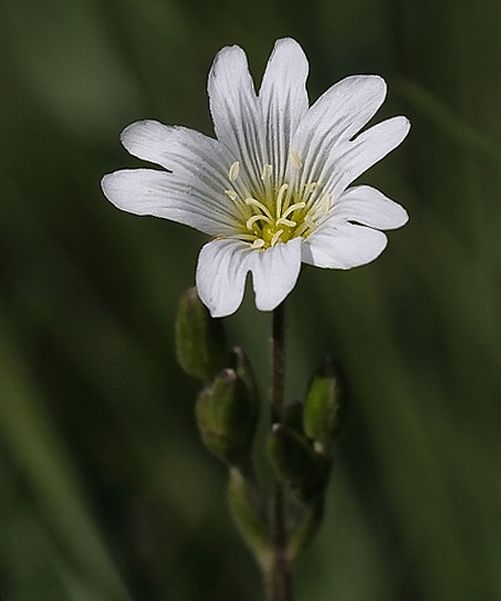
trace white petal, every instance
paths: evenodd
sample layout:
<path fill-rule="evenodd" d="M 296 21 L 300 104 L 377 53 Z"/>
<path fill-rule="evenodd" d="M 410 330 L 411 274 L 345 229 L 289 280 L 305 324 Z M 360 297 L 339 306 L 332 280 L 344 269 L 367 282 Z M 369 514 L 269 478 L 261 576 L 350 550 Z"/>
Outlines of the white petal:
<path fill-rule="evenodd" d="M 308 108 L 308 96 L 306 90 L 306 81 L 308 74 L 308 61 L 300 45 L 294 39 L 286 38 L 277 41 L 267 64 L 259 94 L 259 98 L 265 125 L 265 138 L 267 146 L 267 155 L 273 168 L 273 175 L 276 181 L 282 181 L 290 149 L 291 138 Z"/>
<path fill-rule="evenodd" d="M 241 197 L 245 197 L 249 186 L 248 178 L 242 177 L 230 186 L 229 175 L 230 166 L 235 163 L 235 158 L 224 144 L 197 131 L 178 126 L 167 126 L 153 120 L 143 120 L 130 125 L 121 133 L 121 140 L 125 148 L 134 156 L 160 165 L 173 172 L 179 181 L 194 189 L 200 197 L 204 197 L 207 204 L 215 205 L 215 212 L 222 204 L 233 216 L 238 216 L 240 213 L 224 192 L 230 187 L 235 188 Z"/>
<path fill-rule="evenodd" d="M 347 77 L 333 85 L 313 104 L 300 124 L 297 133 L 298 144 L 302 139 L 305 143 L 313 136 L 313 141 L 317 148 L 328 148 L 342 138 L 350 138 L 360 130 L 375 114 L 384 101 L 387 88 L 384 79 L 376 75 L 358 75 Z"/>
<path fill-rule="evenodd" d="M 245 286 L 245 280 L 248 269 L 248 257 L 252 252 L 249 245 L 237 240 L 223 240 L 212 241 L 203 246 L 199 255 L 196 273 L 196 284 L 199 296 L 211 313 L 212 317 L 223 317 L 234 313 L 241 304 Z"/>
<path fill-rule="evenodd" d="M 332 212 L 332 218 L 336 220 L 343 219 L 347 221 L 354 221 L 364 225 L 383 230 L 394 229 L 403 226 L 408 220 L 408 215 L 404 208 L 387 197 L 378 190 L 369 186 L 357 186 L 348 189 L 335 203 Z"/>
<path fill-rule="evenodd" d="M 222 204 L 218 204 L 217 199 L 212 200 L 207 196 L 204 186 L 197 185 L 196 181 L 191 185 L 179 180 L 174 174 L 148 169 L 139 169 L 135 170 L 122 170 L 104 176 L 101 183 L 104 194 L 115 206 L 125 211 L 139 215 L 150 215 L 167 219 L 190 226 L 210 235 L 234 234 L 235 229 L 235 218 L 230 210 Z"/>
<path fill-rule="evenodd" d="M 217 138 L 226 145 L 240 162 L 240 166 L 257 184 L 263 166 L 266 162 L 264 147 L 264 126 L 253 83 L 248 68 L 247 58 L 243 50 L 239 46 L 224 47 L 216 56 L 208 76 L 208 90 L 212 117 Z"/>
<path fill-rule="evenodd" d="M 256 305 L 259 310 L 270 311 L 276 308 L 286 297 L 294 287 L 300 272 L 301 262 L 301 250 L 302 238 L 297 238 L 285 243 L 280 243 L 271 248 L 264 251 L 253 251 L 249 258 L 249 265 L 253 275 L 253 285 L 256 296 Z"/>
<path fill-rule="evenodd" d="M 334 148 L 329 157 L 325 162 L 320 178 L 329 181 L 327 185 L 330 193 L 336 198 L 350 184 L 368 169 L 397 147 L 406 137 L 410 129 L 410 122 L 405 116 L 398 116 L 386 120 L 361 133 L 347 146 L 338 149 Z"/>
<path fill-rule="evenodd" d="M 122 143 L 129 153 L 141 159 L 155 163 L 169 170 L 176 172 L 188 172 L 212 180 L 224 189 L 227 181 L 228 169 L 234 159 L 225 146 L 216 140 L 194 130 L 179 126 L 168 126 L 154 120 L 143 120 L 131 124 L 123 130 L 120 137 Z"/>
<path fill-rule="evenodd" d="M 334 147 L 339 146 L 346 148 L 350 138 L 360 130 L 372 117 L 377 111 L 385 99 L 386 93 L 386 83 L 381 77 L 374 75 L 358 75 L 347 77 L 335 84 L 329 89 L 312 105 L 299 125 L 293 139 L 293 146 L 304 158 L 304 166 L 303 177 L 310 177 L 315 181 L 323 163 L 327 157 L 331 154 Z"/>
<path fill-rule="evenodd" d="M 302 260 L 306 263 L 321 267 L 344 269 L 350 269 L 370 262 L 379 256 L 386 246 L 387 238 L 382 232 L 361 226 L 341 222 L 336 225 L 325 226 L 307 238 L 303 245 L 303 253 Z"/>

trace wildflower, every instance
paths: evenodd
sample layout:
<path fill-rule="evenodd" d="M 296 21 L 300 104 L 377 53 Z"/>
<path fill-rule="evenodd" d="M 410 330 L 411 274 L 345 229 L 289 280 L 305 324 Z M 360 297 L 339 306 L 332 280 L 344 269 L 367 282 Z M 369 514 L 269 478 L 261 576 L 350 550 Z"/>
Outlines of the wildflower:
<path fill-rule="evenodd" d="M 310 108 L 305 85 L 308 73 L 308 61 L 299 44 L 291 38 L 277 40 L 266 68 L 260 90 L 256 94 L 244 51 L 238 46 L 225 47 L 216 56 L 208 78 L 208 92 L 216 139 L 183 127 L 167 126 L 152 120 L 139 121 L 126 128 L 121 135 L 122 144 L 134 156 L 161 166 L 166 170 L 140 169 L 118 171 L 103 177 L 102 187 L 107 198 L 120 209 L 140 215 L 154 215 L 194 227 L 213 238 L 201 248 L 196 274 L 197 293 L 215 318 L 236 312 L 242 301 L 247 274 L 251 271 L 257 308 L 268 312 L 278 306 L 295 286 L 302 262 L 324 268 L 349 269 L 373 261 L 384 249 L 388 240 L 382 231 L 403 226 L 408 219 L 406 211 L 375 188 L 363 185 L 348 187 L 364 172 L 401 143 L 411 126 L 404 116 L 394 117 L 358 133 L 375 114 L 385 99 L 386 85 L 381 77 L 373 75 L 350 76 L 333 85 Z"/>

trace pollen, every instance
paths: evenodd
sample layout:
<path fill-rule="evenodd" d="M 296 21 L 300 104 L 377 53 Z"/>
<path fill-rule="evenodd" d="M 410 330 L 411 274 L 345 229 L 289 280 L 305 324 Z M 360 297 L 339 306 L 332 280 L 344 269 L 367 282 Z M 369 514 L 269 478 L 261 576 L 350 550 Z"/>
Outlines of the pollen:
<path fill-rule="evenodd" d="M 229 169 L 228 176 L 230 181 L 232 182 L 236 180 L 238 178 L 240 170 L 240 161 L 236 161 L 231 164 L 231 165 Z"/>
<path fill-rule="evenodd" d="M 265 241 L 261 238 L 256 238 L 253 242 L 250 248 L 257 249 L 261 248 L 265 246 Z"/>
<path fill-rule="evenodd" d="M 262 169 L 261 174 L 261 180 L 264 182 L 268 181 L 271 177 L 273 172 L 273 168 L 271 164 L 265 164 Z"/>
<path fill-rule="evenodd" d="M 305 187 L 305 193 L 309 193 L 308 194 L 312 192 L 319 187 L 319 183 L 314 181 L 315 182 L 309 182 Z"/>
<path fill-rule="evenodd" d="M 295 177 L 288 181 L 274 182 L 273 177 L 274 172 L 271 164 L 267 163 L 262 166 L 260 176 L 264 185 L 247 186 L 242 182 L 243 194 L 232 188 L 223 191 L 233 201 L 240 214 L 237 218 L 238 229 L 234 237 L 248 243 L 251 249 L 266 251 L 280 243 L 286 243 L 298 237 L 306 238 L 312 234 L 330 211 L 332 204 L 332 198 L 318 181 L 301 182 Z M 231 165 L 228 176 L 232 181 L 239 176 L 240 163 L 236 162 Z M 291 161 L 299 169 L 301 158 L 298 153 L 291 152 Z"/>
<path fill-rule="evenodd" d="M 330 194 L 326 193 L 322 198 L 320 202 L 320 206 L 322 211 L 326 214 L 328 213 L 331 207 L 331 198 Z"/>
<path fill-rule="evenodd" d="M 302 169 L 303 165 L 303 161 L 300 155 L 296 150 L 292 149 L 289 154 L 292 165 L 298 170 Z"/>

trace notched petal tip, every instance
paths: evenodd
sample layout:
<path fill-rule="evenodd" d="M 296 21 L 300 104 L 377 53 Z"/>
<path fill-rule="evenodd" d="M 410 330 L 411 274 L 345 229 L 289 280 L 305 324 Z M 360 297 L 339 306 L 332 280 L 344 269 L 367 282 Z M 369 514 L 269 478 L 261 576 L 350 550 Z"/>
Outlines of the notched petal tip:
<path fill-rule="evenodd" d="M 248 247 L 240 241 L 234 240 L 217 239 L 209 242 L 203 246 L 199 254 L 195 277 L 197 290 L 200 298 L 207 308 L 213 318 L 219 318 L 229 316 L 237 310 L 242 302 L 248 268 L 247 263 Z"/>
<path fill-rule="evenodd" d="M 284 243 L 279 243 L 275 246 L 264 251 L 255 251 L 250 258 L 249 266 L 252 273 L 252 279 L 255 296 L 256 308 L 261 311 L 271 311 L 281 304 L 295 286 L 301 271 L 301 249 L 304 239 L 296 238 Z"/>
<path fill-rule="evenodd" d="M 142 142 L 146 140 L 157 140 L 161 131 L 165 126 L 157 120 L 149 119 L 144 119 L 132 123 L 123 129 L 120 135 L 120 140 L 125 149 L 131 153 L 138 141 Z"/>

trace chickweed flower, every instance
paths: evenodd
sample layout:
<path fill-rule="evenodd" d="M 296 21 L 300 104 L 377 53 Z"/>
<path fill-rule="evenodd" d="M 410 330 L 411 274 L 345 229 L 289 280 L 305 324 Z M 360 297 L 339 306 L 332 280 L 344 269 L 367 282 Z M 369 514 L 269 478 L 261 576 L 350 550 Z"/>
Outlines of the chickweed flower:
<path fill-rule="evenodd" d="M 101 182 L 104 194 L 118 208 L 135 214 L 161 217 L 196 228 L 213 238 L 201 248 L 196 273 L 198 294 L 215 318 L 236 312 L 242 301 L 247 274 L 251 271 L 257 308 L 268 312 L 278 306 L 294 287 L 300 272 L 301 262 L 324 268 L 349 269 L 373 261 L 384 249 L 388 240 L 382 231 L 397 228 L 405 224 L 408 218 L 406 211 L 375 188 L 364 185 L 349 186 L 363 173 L 401 143 L 409 131 L 409 121 L 403 116 L 392 117 L 359 133 L 381 106 L 386 96 L 386 83 L 380 76 L 360 75 L 347 77 L 331 87 L 310 108 L 306 87 L 308 61 L 300 45 L 291 38 L 277 40 L 268 62 L 258 95 L 255 90 L 244 51 L 238 46 L 225 47 L 217 54 L 208 77 L 208 94 L 216 139 L 180 126 L 167 126 L 152 120 L 139 121 L 127 127 L 121 135 L 122 144 L 134 156 L 165 168 L 122 170 L 106 175 Z"/>

